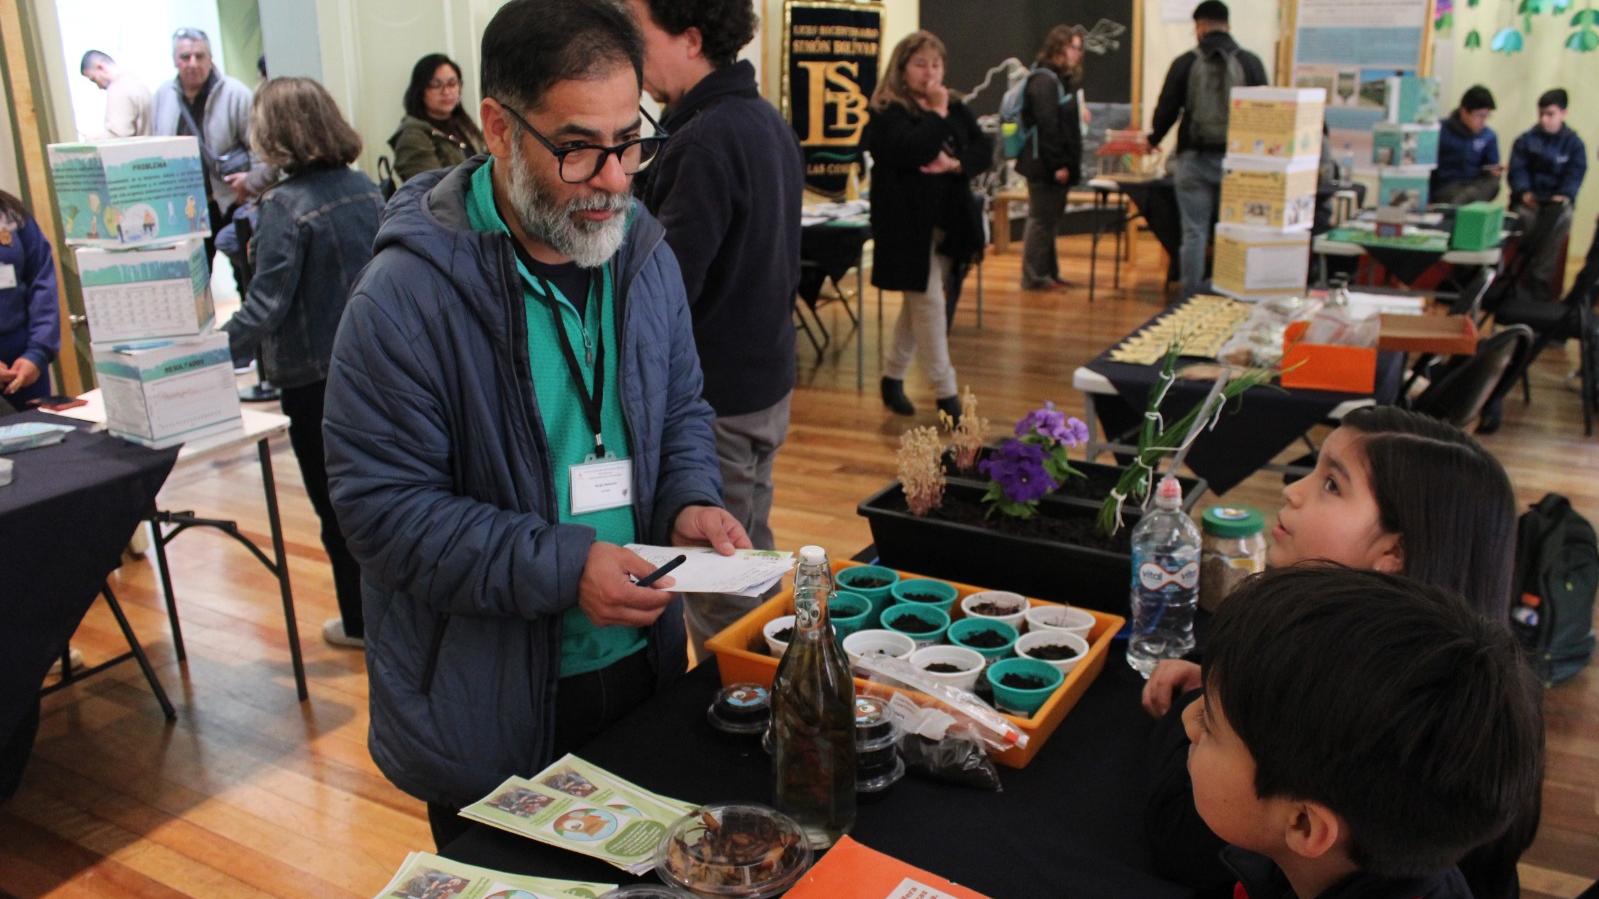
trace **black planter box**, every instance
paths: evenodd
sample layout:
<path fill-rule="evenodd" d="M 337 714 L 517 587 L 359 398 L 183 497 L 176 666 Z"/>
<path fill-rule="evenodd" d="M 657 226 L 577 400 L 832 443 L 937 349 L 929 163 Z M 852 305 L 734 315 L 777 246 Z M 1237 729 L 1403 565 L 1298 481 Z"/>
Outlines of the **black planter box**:
<path fill-rule="evenodd" d="M 868 519 L 879 558 L 885 566 L 926 575 L 1124 615 L 1129 607 L 1131 563 L 1127 540 L 1142 513 L 1130 506 L 1123 515 L 1119 552 L 1008 533 L 988 527 L 912 515 L 904 509 L 903 487 L 896 481 L 859 504 L 858 513 Z M 1091 508 L 1082 501 L 1046 496 L 1039 504 L 1040 517 L 1095 519 L 1098 506 Z M 986 491 L 986 485 L 950 481 L 945 496 L 957 495 L 977 502 Z"/>
<path fill-rule="evenodd" d="M 1098 509 L 1114 484 L 1118 481 L 1123 470 L 1121 466 L 1073 460 L 1072 467 L 1083 473 L 1085 477 L 1071 479 L 1054 493 L 1053 497 L 1068 502 Z M 1208 491 L 1208 483 L 1204 478 L 1177 477 L 1183 492 L 1183 510 L 1190 513 L 1200 497 Z M 947 450 L 943 460 L 947 482 L 979 486 L 986 492 L 988 482 L 975 467 L 970 474 L 957 473 L 954 468 L 951 455 Z M 995 450 L 996 446 L 986 446 L 978 453 L 978 465 Z"/>

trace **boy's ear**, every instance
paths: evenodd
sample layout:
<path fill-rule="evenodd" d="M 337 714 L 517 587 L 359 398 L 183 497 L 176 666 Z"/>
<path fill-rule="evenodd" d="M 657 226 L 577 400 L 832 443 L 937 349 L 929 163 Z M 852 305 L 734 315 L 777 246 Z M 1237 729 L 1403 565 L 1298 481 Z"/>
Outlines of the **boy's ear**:
<path fill-rule="evenodd" d="M 1347 840 L 1347 826 L 1339 815 L 1323 804 L 1312 801 L 1292 801 L 1288 810 L 1287 824 L 1283 839 L 1288 849 L 1298 856 L 1308 859 L 1321 858 Z"/>

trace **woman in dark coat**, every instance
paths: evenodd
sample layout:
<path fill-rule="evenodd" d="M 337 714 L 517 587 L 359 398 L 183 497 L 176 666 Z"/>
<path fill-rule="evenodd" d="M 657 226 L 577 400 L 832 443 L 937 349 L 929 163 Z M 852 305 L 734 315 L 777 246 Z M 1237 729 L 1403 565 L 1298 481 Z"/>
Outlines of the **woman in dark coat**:
<path fill-rule="evenodd" d="M 1022 124 L 1033 132 L 1016 161 L 1016 172 L 1027 179 L 1029 213 L 1024 234 L 1022 290 L 1048 290 L 1067 286 L 1060 273 L 1055 241 L 1070 187 L 1082 181 L 1082 114 L 1078 104 L 1078 88 L 1081 83 L 1085 33 L 1080 26 L 1057 25 L 1047 33 L 1026 86 Z"/>
<path fill-rule="evenodd" d="M 461 70 L 455 62 L 443 54 L 429 54 L 416 62 L 403 101 L 405 114 L 399 127 L 388 141 L 395 153 L 394 172 L 400 182 L 426 171 L 458 165 L 466 159 L 487 150 L 480 130 L 461 103 L 462 81 Z"/>
<path fill-rule="evenodd" d="M 51 246 L 28 209 L 18 198 L 0 190 L 0 397 L 22 410 L 32 401 L 45 399 L 52 393 L 48 368 L 58 352 L 60 337 L 57 281 Z"/>
<path fill-rule="evenodd" d="M 915 355 L 933 386 L 938 408 L 958 419 L 960 412 L 955 372 L 949 361 L 945 300 L 946 280 L 953 266 L 975 260 L 984 245 L 981 215 L 968 183 L 989 166 L 993 149 L 971 113 L 943 84 L 945 47 L 938 37 L 920 30 L 899 41 L 872 99 L 872 115 L 864 140 L 873 162 L 870 195 L 874 248 L 873 286 L 904 293 L 881 386 L 884 403 L 897 414 L 912 415 L 916 411 L 904 391 L 904 378 Z"/>

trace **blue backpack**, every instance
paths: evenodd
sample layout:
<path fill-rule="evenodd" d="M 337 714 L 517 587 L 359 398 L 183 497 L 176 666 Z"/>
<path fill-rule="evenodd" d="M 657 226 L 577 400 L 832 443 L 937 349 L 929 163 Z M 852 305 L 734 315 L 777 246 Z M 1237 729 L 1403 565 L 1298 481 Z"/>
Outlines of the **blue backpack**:
<path fill-rule="evenodd" d="M 1002 150 L 1006 159 L 1017 159 L 1031 141 L 1036 155 L 1036 125 L 1028 126 L 1023 124 L 1023 114 L 1026 104 L 1026 87 L 1034 75 L 1040 72 L 1046 72 L 1054 79 L 1057 89 L 1057 101 L 1059 106 L 1067 105 L 1069 97 L 1058 75 L 1052 69 L 1035 65 L 1028 70 L 1028 77 L 1009 87 L 1003 96 L 1000 109 Z"/>

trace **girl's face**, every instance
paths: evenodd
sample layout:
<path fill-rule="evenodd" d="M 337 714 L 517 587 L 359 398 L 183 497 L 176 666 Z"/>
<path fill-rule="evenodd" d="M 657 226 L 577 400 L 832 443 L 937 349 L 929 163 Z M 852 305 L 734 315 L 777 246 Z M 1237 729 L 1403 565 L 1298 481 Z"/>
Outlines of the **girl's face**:
<path fill-rule="evenodd" d="M 924 96 L 932 86 L 942 84 L 944 76 L 944 59 L 934 48 L 925 47 L 910 57 L 905 66 L 905 79 L 907 88 L 915 95 Z"/>
<path fill-rule="evenodd" d="M 460 102 L 461 92 L 461 82 L 453 66 L 443 63 L 438 66 L 423 95 L 423 104 L 429 115 L 436 120 L 448 119 Z"/>
<path fill-rule="evenodd" d="M 1376 498 L 1372 490 L 1359 432 L 1340 426 L 1325 441 L 1313 473 L 1283 488 L 1284 501 L 1272 530 L 1267 562 L 1274 567 L 1283 567 L 1306 561 L 1324 560 L 1360 569 L 1397 573 L 1403 569 L 1403 559 L 1400 535 L 1383 530 Z"/>
<path fill-rule="evenodd" d="M 1074 36 L 1062 50 L 1060 63 L 1062 68 L 1072 69 L 1081 64 L 1084 56 L 1083 38 Z"/>

